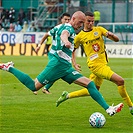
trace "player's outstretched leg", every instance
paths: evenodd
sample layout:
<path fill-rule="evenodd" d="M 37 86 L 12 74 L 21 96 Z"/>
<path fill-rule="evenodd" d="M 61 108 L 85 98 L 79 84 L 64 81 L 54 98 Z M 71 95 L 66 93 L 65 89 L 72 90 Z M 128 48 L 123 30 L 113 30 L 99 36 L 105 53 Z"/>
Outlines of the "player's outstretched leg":
<path fill-rule="evenodd" d="M 124 103 L 119 103 L 119 104 L 115 106 L 112 105 L 111 107 L 110 105 L 108 109 L 106 109 L 107 115 L 108 113 L 111 117 L 112 116 L 121 111 L 124 105 L 122 104 Z M 69 93 L 67 91 L 63 91 L 63 93 L 62 94 L 56 102 L 56 106 L 57 108 L 60 104 L 68 99 L 69 99 Z"/>
<path fill-rule="evenodd" d="M 0 69 L 6 71 L 10 72 L 11 73 L 23 84 L 32 91 L 36 91 L 35 83 L 34 80 L 31 79 L 30 76 L 19 70 L 15 68 L 14 69 L 14 64 L 11 60 L 11 62 L 5 63 L 0 63 Z"/>
<path fill-rule="evenodd" d="M 10 66 L 11 67 L 14 67 L 14 63 L 11 61 L 12 62 L 2 63 L 0 65 L 0 69 L 4 70 L 5 71 L 9 71 Z"/>

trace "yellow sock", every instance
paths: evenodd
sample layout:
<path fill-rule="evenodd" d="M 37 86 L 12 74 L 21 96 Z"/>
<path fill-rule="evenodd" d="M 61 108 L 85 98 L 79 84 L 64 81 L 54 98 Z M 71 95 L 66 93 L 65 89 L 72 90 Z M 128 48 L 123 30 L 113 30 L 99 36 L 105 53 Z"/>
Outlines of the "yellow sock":
<path fill-rule="evenodd" d="M 133 104 L 128 94 L 124 85 L 120 86 L 118 86 L 118 89 L 119 93 L 123 99 L 127 104 L 129 107 L 133 106 Z"/>
<path fill-rule="evenodd" d="M 83 89 L 69 93 L 69 96 L 67 97 L 72 98 L 85 96 L 90 96 L 90 95 L 87 89 L 85 88 Z"/>

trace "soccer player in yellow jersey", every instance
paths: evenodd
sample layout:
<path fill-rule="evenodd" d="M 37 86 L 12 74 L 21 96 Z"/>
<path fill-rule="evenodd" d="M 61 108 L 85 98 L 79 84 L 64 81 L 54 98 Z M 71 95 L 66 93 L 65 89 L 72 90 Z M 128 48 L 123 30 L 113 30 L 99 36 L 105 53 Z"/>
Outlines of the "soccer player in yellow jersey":
<path fill-rule="evenodd" d="M 74 40 L 75 44 L 75 49 L 76 49 L 81 45 L 83 45 L 85 53 L 87 57 L 87 64 L 89 68 L 92 73 L 89 78 L 94 81 L 98 90 L 99 90 L 100 87 L 103 81 L 103 79 L 109 80 L 115 83 L 117 86 L 119 93 L 124 100 L 127 104 L 129 106 L 130 112 L 133 116 L 133 104 L 128 94 L 127 93 L 124 83 L 124 79 L 120 76 L 111 70 L 111 68 L 107 65 L 108 61 L 107 55 L 105 50 L 104 39 L 103 41 L 103 36 L 108 38 L 112 40 L 113 41 L 118 42 L 119 40 L 119 39 L 116 35 L 111 32 L 100 26 L 96 27 L 94 27 L 94 17 L 93 13 L 89 12 L 87 12 L 85 13 L 86 17 L 86 21 L 85 21 L 83 30 L 79 32 L 79 33 L 75 38 Z M 61 97 L 58 100 L 60 103 L 68 99 L 76 97 L 84 96 L 88 96 L 89 94 L 86 88 L 77 91 L 69 93 L 65 91 L 66 92 L 63 92 Z M 74 53 L 73 51 L 73 66 L 74 66 L 76 70 L 80 71 L 80 65 L 76 63 Z"/>

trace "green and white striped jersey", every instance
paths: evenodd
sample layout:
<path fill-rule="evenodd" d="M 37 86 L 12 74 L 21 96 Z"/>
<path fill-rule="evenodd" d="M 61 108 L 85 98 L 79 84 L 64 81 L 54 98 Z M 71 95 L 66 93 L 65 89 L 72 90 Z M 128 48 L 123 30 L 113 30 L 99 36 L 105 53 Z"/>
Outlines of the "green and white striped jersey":
<path fill-rule="evenodd" d="M 74 49 L 74 39 L 76 34 L 74 28 L 68 23 L 64 23 L 66 24 L 61 24 L 56 26 L 48 32 L 49 34 L 49 35 L 53 36 L 52 50 L 56 51 L 59 57 L 60 57 L 70 62 L 71 62 L 72 53 Z M 69 36 L 68 39 L 71 43 L 72 44 L 70 48 L 66 48 L 64 43 L 62 41 L 60 37 L 62 32 L 63 31 L 66 30 L 69 32 Z"/>

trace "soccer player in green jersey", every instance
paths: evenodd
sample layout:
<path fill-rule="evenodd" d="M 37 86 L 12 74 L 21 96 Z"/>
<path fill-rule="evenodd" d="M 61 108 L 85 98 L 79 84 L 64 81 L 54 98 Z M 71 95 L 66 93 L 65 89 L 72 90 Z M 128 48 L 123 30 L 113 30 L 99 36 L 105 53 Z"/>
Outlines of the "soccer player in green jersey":
<path fill-rule="evenodd" d="M 121 96 L 127 105 L 129 106 L 130 112 L 133 116 L 133 104 L 126 90 L 125 84 L 124 83 L 124 79 L 113 71 L 111 69 L 107 64 L 108 62 L 108 60 L 105 48 L 103 37 L 106 37 L 112 40 L 113 41 L 118 42 L 119 40 L 119 39 L 116 35 L 111 32 L 100 26 L 95 27 L 94 24 L 94 17 L 93 13 L 89 12 L 87 12 L 85 13 L 86 17 L 86 21 L 85 21 L 83 30 L 75 37 L 74 42 L 75 49 L 76 49 L 81 45 L 83 45 L 85 53 L 87 57 L 87 63 L 88 67 L 92 73 L 89 78 L 94 81 L 95 84 L 98 90 L 99 90 L 104 78 L 105 79 L 108 80 L 116 84 L 118 89 L 118 91 Z M 85 96 L 89 95 L 88 91 L 85 88 L 78 91 L 72 92 L 68 94 L 66 93 L 68 92 L 63 92 L 63 94 L 64 100 L 62 97 L 63 101 L 66 99 L 64 95 L 66 95 L 67 99 L 76 97 Z M 76 70 L 79 71 L 80 71 L 80 65 L 76 63 L 75 58 L 73 58 L 73 64 Z M 61 98 L 58 100 L 61 101 Z"/>
<path fill-rule="evenodd" d="M 123 103 L 121 103 L 115 106 L 109 106 L 104 99 L 98 90 L 97 90 L 95 85 L 94 82 L 89 79 L 81 74 L 72 67 L 71 58 L 72 60 L 72 53 L 74 49 L 74 43 L 73 43 L 75 36 L 76 35 L 75 30 L 77 30 L 81 27 L 82 27 L 85 20 L 85 15 L 84 13 L 80 11 L 76 11 L 72 16 L 72 17 L 69 23 L 63 24 L 60 25 L 60 27 L 56 33 L 56 46 L 58 50 L 54 53 L 54 57 L 50 60 L 43 71 L 37 76 L 35 80 L 33 80 L 30 76 L 19 70 L 14 67 L 14 63 L 12 62 L 4 63 L 0 63 L 0 69 L 7 71 L 14 75 L 17 79 L 29 89 L 32 91 L 36 91 L 43 87 L 43 86 L 47 84 L 55 81 L 61 78 L 63 80 L 70 84 L 73 83 L 77 84 L 88 89 L 89 93 L 94 100 L 111 116 L 117 113 L 118 112 L 120 112 L 123 106 Z M 60 102 L 57 102 L 57 107 L 59 103 Z"/>
<path fill-rule="evenodd" d="M 48 54 L 49 61 L 51 58 L 52 60 L 52 56 L 53 58 L 55 51 L 56 53 L 57 48 L 56 50 L 55 34 L 58 29 L 60 26 L 57 26 L 55 27 L 50 31 L 45 34 L 41 40 L 40 43 L 36 49 L 36 52 L 38 52 L 41 46 L 46 39 L 50 36 L 52 36 L 53 41 L 52 44 L 51 48 Z M 60 18 L 60 23 L 58 24 L 64 24 L 69 22 L 70 20 L 70 14 L 68 13 L 63 13 Z M 43 93 L 47 94 L 51 94 L 49 90 L 50 88 L 53 84 L 54 83 L 49 83 L 47 84 L 46 84 L 44 88 L 42 90 Z M 37 91 L 32 92 L 36 95 L 37 95 Z"/>

